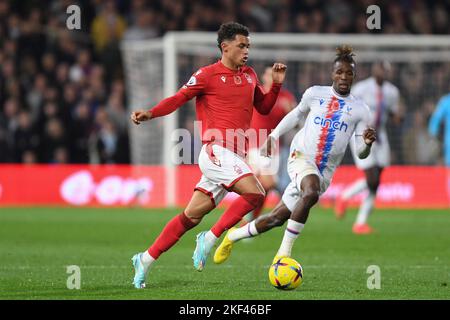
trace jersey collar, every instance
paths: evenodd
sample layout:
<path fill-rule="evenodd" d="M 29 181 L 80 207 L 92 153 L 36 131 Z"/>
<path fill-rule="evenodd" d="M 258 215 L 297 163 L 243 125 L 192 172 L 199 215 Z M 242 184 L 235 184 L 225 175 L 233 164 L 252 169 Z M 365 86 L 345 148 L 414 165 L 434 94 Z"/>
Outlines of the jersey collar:
<path fill-rule="evenodd" d="M 350 96 L 350 92 L 346 95 L 345 96 L 341 95 L 334 90 L 333 86 L 330 86 L 333 94 L 340 98 L 345 99 L 343 98 L 348 98 Z"/>
<path fill-rule="evenodd" d="M 234 70 L 229 68 L 224 65 L 220 59 L 219 58 L 218 63 L 219 67 L 222 69 L 228 71 L 226 72 L 230 72 L 234 74 L 238 74 L 242 73 L 244 67 L 237 68 L 239 69 L 238 70 Z"/>

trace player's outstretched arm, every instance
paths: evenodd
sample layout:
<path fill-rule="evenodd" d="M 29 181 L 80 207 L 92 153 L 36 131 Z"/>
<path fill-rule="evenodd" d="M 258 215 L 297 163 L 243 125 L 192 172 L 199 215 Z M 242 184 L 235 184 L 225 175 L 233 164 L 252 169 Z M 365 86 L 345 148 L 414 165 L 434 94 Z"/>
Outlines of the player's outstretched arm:
<path fill-rule="evenodd" d="M 141 109 L 132 112 L 130 118 L 136 125 L 139 125 L 141 122 L 150 120 L 151 119 L 164 116 L 169 114 L 173 112 L 186 103 L 190 99 L 184 94 L 179 92 L 174 95 L 163 100 L 150 110 L 145 110 Z"/>
<path fill-rule="evenodd" d="M 301 112 L 300 108 L 296 108 L 286 115 L 272 132 L 268 137 L 264 144 L 261 146 L 260 153 L 263 156 L 271 156 L 275 150 L 278 141 L 280 137 L 295 127 L 299 122 L 302 116 L 302 112 Z"/>
<path fill-rule="evenodd" d="M 132 112 L 130 118 L 134 124 L 139 125 L 141 122 L 150 120 L 152 115 L 152 112 L 148 110 L 149 111 L 144 110 L 140 109 L 142 110 L 137 110 Z"/>
<path fill-rule="evenodd" d="M 269 114 L 273 107 L 278 97 L 278 95 L 285 77 L 287 66 L 281 63 L 275 63 L 272 68 L 272 77 L 273 81 L 272 86 L 269 92 L 265 93 L 263 89 L 259 83 L 255 88 L 254 105 L 257 111 L 261 114 L 265 115 Z"/>

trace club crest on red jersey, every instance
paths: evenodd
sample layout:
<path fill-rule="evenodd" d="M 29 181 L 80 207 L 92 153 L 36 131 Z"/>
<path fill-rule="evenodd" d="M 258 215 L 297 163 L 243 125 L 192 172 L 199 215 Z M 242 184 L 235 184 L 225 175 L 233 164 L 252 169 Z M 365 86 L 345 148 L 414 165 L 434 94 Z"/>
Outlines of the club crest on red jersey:
<path fill-rule="evenodd" d="M 250 75 L 246 73 L 244 73 L 244 75 L 248 83 L 252 83 L 252 79 Z"/>

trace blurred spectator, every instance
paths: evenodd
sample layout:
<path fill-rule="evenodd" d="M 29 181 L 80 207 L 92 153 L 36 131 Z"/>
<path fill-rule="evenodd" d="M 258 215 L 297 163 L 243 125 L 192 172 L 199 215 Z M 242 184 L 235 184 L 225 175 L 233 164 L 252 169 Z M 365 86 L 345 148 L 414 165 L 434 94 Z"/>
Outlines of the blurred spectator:
<path fill-rule="evenodd" d="M 135 14 L 137 15 L 136 24 L 132 25 L 125 33 L 124 40 L 142 40 L 157 37 L 159 33 L 156 27 L 157 25 L 155 12 L 149 10 L 145 10 Z"/>
<path fill-rule="evenodd" d="M 82 49 L 78 54 L 77 58 L 77 62 L 70 68 L 69 75 L 69 79 L 75 83 L 80 82 L 84 83 L 84 82 L 89 75 L 92 70 L 92 67 L 90 53 L 87 49 Z"/>
<path fill-rule="evenodd" d="M 126 28 L 126 24 L 125 20 L 117 11 L 115 1 L 111 0 L 107 0 L 102 3 L 102 8 L 100 14 L 96 16 L 92 23 L 92 35 L 94 42 L 95 47 L 98 52 L 101 52 L 108 48 L 112 44 L 116 44 L 122 37 L 124 33 Z"/>
<path fill-rule="evenodd" d="M 23 154 L 22 159 L 22 163 L 27 164 L 36 164 L 38 161 L 37 156 L 35 152 L 31 150 L 26 150 Z"/>
<path fill-rule="evenodd" d="M 32 150 L 37 150 L 39 143 L 39 137 L 38 133 L 33 126 L 32 119 L 30 113 L 25 111 L 21 111 L 18 116 L 18 125 L 16 130 L 14 133 L 14 147 L 13 145 L 14 162 L 21 162 L 24 156 L 25 152 Z"/>
<path fill-rule="evenodd" d="M 125 135 L 120 133 L 117 129 L 112 121 L 107 118 L 101 125 L 97 138 L 97 142 L 96 146 L 99 157 L 100 163 L 104 164 L 121 163 L 128 163 L 129 159 L 128 152 L 124 152 L 128 149 L 128 140 Z"/>
<path fill-rule="evenodd" d="M 53 117 L 45 123 L 45 131 L 40 149 L 42 153 L 40 158 L 41 158 L 43 162 L 50 163 L 55 163 L 57 160 L 55 156 L 58 155 L 55 153 L 58 148 L 65 148 L 68 144 L 68 142 L 63 124 L 58 118 Z"/>
<path fill-rule="evenodd" d="M 121 65 L 121 61 L 119 47 L 119 43 L 123 36 L 126 29 L 126 23 L 124 18 L 118 13 L 115 2 L 114 0 L 109 0 L 102 2 L 102 8 L 100 14 L 93 19 L 92 26 L 92 36 L 96 50 L 104 67 L 106 72 L 105 81 L 110 81 L 120 69 L 118 71 L 116 68 Z"/>
<path fill-rule="evenodd" d="M 51 85 L 55 85 L 56 83 L 55 73 L 56 67 L 56 59 L 54 54 L 50 52 L 48 52 L 43 55 L 41 64 L 43 73 Z"/>
<path fill-rule="evenodd" d="M 439 151 L 438 148 L 438 144 L 432 141 L 427 129 L 426 119 L 423 114 L 422 110 L 417 110 L 414 114 L 414 118 L 413 125 L 407 130 L 403 136 L 402 147 L 403 145 L 403 154 L 407 163 L 423 165 L 432 165 L 436 163 L 436 158 Z"/>
<path fill-rule="evenodd" d="M 93 124 L 91 111 L 89 105 L 85 102 L 80 102 L 74 109 L 72 117 L 73 119 L 70 124 L 69 138 L 70 146 L 70 162 L 75 163 L 89 163 L 89 138 L 91 134 Z"/>
<path fill-rule="evenodd" d="M 68 152 L 67 148 L 62 146 L 55 149 L 54 152 L 52 160 L 52 163 L 59 164 L 67 164 L 69 160 Z"/>
<path fill-rule="evenodd" d="M 106 111 L 110 120 L 114 123 L 114 125 L 121 134 L 127 131 L 129 119 L 128 121 L 128 115 L 122 101 L 122 99 L 119 94 L 111 94 L 107 104 Z"/>
<path fill-rule="evenodd" d="M 44 98 L 44 93 L 46 89 L 47 85 L 47 80 L 44 74 L 37 74 L 34 79 L 33 87 L 31 87 L 26 96 L 26 102 L 30 109 L 32 119 L 35 123 L 37 121 L 39 116 L 40 110 L 42 106 Z"/>

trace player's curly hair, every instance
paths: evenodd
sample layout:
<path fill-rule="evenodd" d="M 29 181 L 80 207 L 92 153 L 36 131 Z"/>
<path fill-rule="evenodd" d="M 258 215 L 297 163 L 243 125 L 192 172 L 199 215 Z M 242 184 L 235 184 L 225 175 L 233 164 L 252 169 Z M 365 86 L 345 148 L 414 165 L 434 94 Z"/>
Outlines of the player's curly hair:
<path fill-rule="evenodd" d="M 223 23 L 218 31 L 218 36 L 217 40 L 219 49 L 222 51 L 221 47 L 221 43 L 226 40 L 234 40 L 236 35 L 250 36 L 249 35 L 249 29 L 245 26 L 236 22 L 231 22 Z"/>
<path fill-rule="evenodd" d="M 352 58 L 356 55 L 353 52 L 353 48 L 350 46 L 345 44 L 336 48 L 336 57 L 334 61 L 334 63 L 338 62 L 339 61 L 343 62 L 347 62 L 351 64 L 356 64 L 354 59 Z"/>

